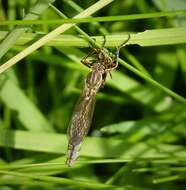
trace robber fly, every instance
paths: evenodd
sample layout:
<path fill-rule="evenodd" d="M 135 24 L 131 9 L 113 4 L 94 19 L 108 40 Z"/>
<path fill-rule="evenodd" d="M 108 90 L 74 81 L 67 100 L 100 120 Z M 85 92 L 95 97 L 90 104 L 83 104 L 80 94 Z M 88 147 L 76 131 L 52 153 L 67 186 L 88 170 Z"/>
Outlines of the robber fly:
<path fill-rule="evenodd" d="M 111 71 L 117 68 L 118 64 L 119 52 L 120 48 L 124 46 L 128 41 L 130 37 L 130 35 L 127 40 L 119 47 L 117 49 L 115 58 L 112 57 L 107 51 L 102 48 L 93 48 L 93 51 L 90 53 L 84 58 L 83 58 L 81 62 L 89 67 L 90 67 L 91 70 L 87 76 L 85 81 L 84 88 L 75 107 L 70 123 L 68 130 L 69 139 L 67 155 L 67 164 L 68 166 L 72 166 L 79 155 L 79 152 L 81 144 L 84 138 L 87 134 L 90 127 L 93 115 L 96 96 L 96 94 L 100 88 L 104 86 L 107 74 L 109 73 L 111 77 Z M 91 55 L 95 55 L 95 61 L 89 60 L 87 59 Z"/>

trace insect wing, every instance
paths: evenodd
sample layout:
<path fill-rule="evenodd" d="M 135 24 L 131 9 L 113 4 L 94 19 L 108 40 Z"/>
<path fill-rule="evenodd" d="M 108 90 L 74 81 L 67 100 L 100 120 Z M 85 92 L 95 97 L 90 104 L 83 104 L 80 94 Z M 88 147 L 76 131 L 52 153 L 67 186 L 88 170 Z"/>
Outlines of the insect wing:
<path fill-rule="evenodd" d="M 69 141 L 67 155 L 67 162 L 68 166 L 72 166 L 79 155 L 79 151 L 81 146 L 81 144 L 88 131 L 90 127 L 94 110 L 95 104 L 95 95 L 87 97 L 87 96 L 84 95 L 87 93 L 83 93 L 80 97 L 75 107 L 73 115 L 71 120 L 70 125 L 68 129 Z"/>
<path fill-rule="evenodd" d="M 71 140 L 69 139 L 76 141 L 80 141 L 80 138 L 82 141 L 84 137 L 87 134 L 90 127 L 93 115 L 95 104 L 95 95 L 89 96 L 88 99 L 85 95 L 85 93 L 83 93 L 79 98 L 79 99 L 75 107 L 70 124 L 68 129 L 69 141 Z M 74 139 L 77 137 L 79 139 Z"/>

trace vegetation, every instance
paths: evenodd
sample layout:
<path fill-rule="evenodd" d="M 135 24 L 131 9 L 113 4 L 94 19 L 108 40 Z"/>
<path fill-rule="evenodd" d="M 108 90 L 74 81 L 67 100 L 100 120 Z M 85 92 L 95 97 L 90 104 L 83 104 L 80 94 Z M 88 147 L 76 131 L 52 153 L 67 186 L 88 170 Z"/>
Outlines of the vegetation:
<path fill-rule="evenodd" d="M 34 189 L 106 189 L 137 190 L 158 189 L 181 190 L 186 188 L 186 152 L 185 147 L 186 133 L 185 129 L 186 117 L 186 52 L 185 48 L 186 38 L 186 2 L 181 0 L 163 0 L 141 1 L 127 0 L 123 1 L 115 0 L 84 1 L 76 0 L 45 0 L 19 0 L 13 1 L 0 1 L 0 58 L 1 62 L 0 69 L 0 190 L 23 189 L 29 190 Z M 112 72 L 112 78 L 108 75 L 105 86 L 97 95 L 96 105 L 90 131 L 82 145 L 79 159 L 73 167 L 69 167 L 65 164 L 67 145 L 67 129 L 76 101 L 83 87 L 85 78 L 90 69 L 80 63 L 81 59 L 91 51 L 90 45 L 101 48 L 105 35 L 106 41 L 105 48 L 114 54 L 117 47 L 125 41 L 130 33 L 131 37 L 125 47 L 121 49 L 118 69 Z"/>

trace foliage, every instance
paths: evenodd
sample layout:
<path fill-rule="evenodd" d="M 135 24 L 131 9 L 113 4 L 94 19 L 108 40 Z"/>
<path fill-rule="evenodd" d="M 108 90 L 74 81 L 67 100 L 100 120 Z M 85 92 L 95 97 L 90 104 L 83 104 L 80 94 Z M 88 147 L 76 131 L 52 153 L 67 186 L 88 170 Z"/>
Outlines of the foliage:
<path fill-rule="evenodd" d="M 0 48 L 0 147 L 0 189 L 58 189 L 119 189 L 123 190 L 148 189 L 185 189 L 185 161 L 186 155 L 185 144 L 186 134 L 185 130 L 186 116 L 186 77 L 186 52 L 185 48 L 186 36 L 185 1 L 162 0 L 140 1 L 129 0 L 123 1 L 115 0 L 86 1 L 30 0 L 0 2 L 0 37 L 1 41 Z M 91 128 L 89 133 L 82 145 L 80 157 L 74 166 L 69 168 L 65 163 L 66 158 L 67 140 L 66 132 L 72 113 L 74 105 L 83 87 L 84 80 L 89 70 L 79 62 L 90 50 L 90 44 L 101 47 L 105 35 L 106 41 L 105 47 L 114 54 L 117 48 L 129 35 L 132 37 L 120 53 L 119 66 L 112 74 L 112 78 L 107 77 L 106 85 L 97 95 L 97 101 Z M 29 22 L 34 25 L 24 25 Z M 71 18 L 75 16 L 78 19 L 67 19 Z M 90 17 L 93 13 L 94 18 Z"/>

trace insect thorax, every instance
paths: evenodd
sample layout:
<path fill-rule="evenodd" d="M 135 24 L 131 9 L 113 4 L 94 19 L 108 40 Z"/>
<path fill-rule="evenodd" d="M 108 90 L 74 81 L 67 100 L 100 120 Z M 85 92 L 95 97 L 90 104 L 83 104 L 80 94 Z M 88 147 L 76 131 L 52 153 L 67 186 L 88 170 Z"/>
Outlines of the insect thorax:
<path fill-rule="evenodd" d="M 98 52 L 97 58 L 98 62 L 102 64 L 104 67 L 105 71 L 110 71 L 116 68 L 117 66 L 115 60 L 116 59 L 103 50 L 100 50 L 99 54 Z"/>

